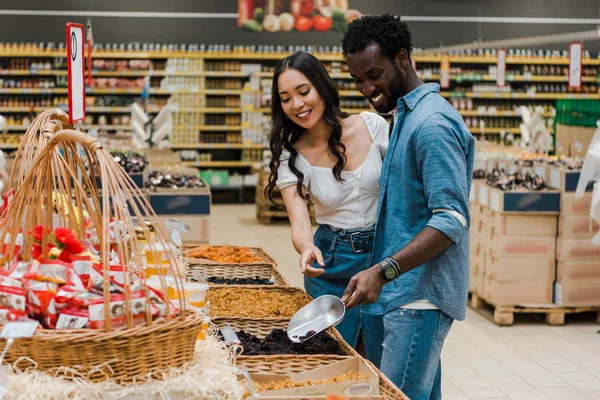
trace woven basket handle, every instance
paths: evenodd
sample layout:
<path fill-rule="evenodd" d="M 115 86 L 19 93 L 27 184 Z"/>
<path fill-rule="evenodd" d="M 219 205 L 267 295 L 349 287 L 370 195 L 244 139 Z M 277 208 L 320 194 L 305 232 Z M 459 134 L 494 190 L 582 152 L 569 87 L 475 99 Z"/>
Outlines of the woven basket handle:
<path fill-rule="evenodd" d="M 59 131 L 53 136 L 51 140 L 48 144 L 50 146 L 54 146 L 63 142 L 70 141 L 78 143 L 94 151 L 103 147 L 102 143 L 97 139 L 83 132 L 72 130 L 64 129 Z"/>
<path fill-rule="evenodd" d="M 53 120 L 57 120 L 61 121 L 64 125 L 69 124 L 69 118 L 68 114 L 64 111 L 58 108 L 52 110 L 52 113 L 50 118 Z"/>

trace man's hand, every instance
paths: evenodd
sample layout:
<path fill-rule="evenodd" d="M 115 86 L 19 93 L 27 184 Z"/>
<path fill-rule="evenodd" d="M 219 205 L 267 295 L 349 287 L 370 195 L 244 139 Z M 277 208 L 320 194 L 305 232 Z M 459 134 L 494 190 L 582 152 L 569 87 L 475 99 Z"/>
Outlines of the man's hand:
<path fill-rule="evenodd" d="M 381 273 L 381 266 L 378 264 L 369 269 L 361 272 L 352 277 L 342 297 L 342 301 L 348 301 L 345 308 L 350 309 L 360 304 L 368 304 L 375 303 L 380 295 L 385 282 Z M 350 298 L 354 292 L 354 296 L 350 299 Z"/>
<path fill-rule="evenodd" d="M 310 278 L 315 278 L 321 275 L 325 272 L 323 268 L 313 268 L 312 266 L 315 259 L 319 265 L 323 267 L 325 266 L 322 254 L 320 250 L 312 243 L 305 243 L 302 247 L 302 251 L 299 263 L 303 274 Z"/>

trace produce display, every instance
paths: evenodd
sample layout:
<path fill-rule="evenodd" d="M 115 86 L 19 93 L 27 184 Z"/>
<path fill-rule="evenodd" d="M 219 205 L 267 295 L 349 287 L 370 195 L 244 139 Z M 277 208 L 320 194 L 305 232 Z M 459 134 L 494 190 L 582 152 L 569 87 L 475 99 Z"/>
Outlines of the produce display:
<path fill-rule="evenodd" d="M 210 304 L 210 311 L 211 317 L 238 317 L 261 318 L 290 318 L 300 309 L 311 301 L 308 296 L 302 291 L 292 292 L 268 291 L 260 289 L 230 288 L 218 288 L 209 290 L 208 297 Z"/>
<path fill-rule="evenodd" d="M 257 276 L 253 278 L 232 278 L 214 277 L 210 277 L 206 278 L 206 282 L 220 285 L 273 285 L 274 283 L 272 279 L 261 278 Z"/>
<path fill-rule="evenodd" d="M 301 32 L 313 30 L 320 32 L 327 32 L 331 30 L 338 33 L 343 33 L 347 28 L 348 23 L 361 16 L 360 11 L 353 9 L 349 9 L 347 0 L 297 0 L 269 2 L 262 0 L 243 0 L 238 3 L 238 25 L 243 29 L 254 32 L 266 31 L 271 32 L 288 32 L 294 30 Z"/>
<path fill-rule="evenodd" d="M 148 163 L 145 157 L 139 153 L 128 151 L 123 152 L 119 151 L 110 151 L 114 159 L 127 173 L 139 173 L 143 172 L 146 167 Z"/>
<path fill-rule="evenodd" d="M 241 330 L 236 333 L 243 347 L 243 351 L 242 355 L 248 356 L 267 355 L 294 354 L 322 354 L 345 355 L 346 354 L 335 339 L 325 332 L 318 333 L 312 340 L 300 343 L 294 343 L 289 339 L 285 330 L 281 329 L 273 329 L 268 336 L 263 339 Z"/>
<path fill-rule="evenodd" d="M 205 259 L 217 262 L 242 263 L 255 262 L 267 262 L 270 260 L 266 260 L 248 248 L 243 246 L 214 246 L 204 245 L 206 246 L 201 246 L 188 250 L 187 257 L 192 258 Z"/>
<path fill-rule="evenodd" d="M 149 186 L 156 188 L 171 188 L 175 189 L 182 188 L 199 188 L 206 187 L 206 184 L 198 177 L 185 174 L 179 174 L 163 173 L 159 171 L 154 171 L 149 174 Z"/>
<path fill-rule="evenodd" d="M 296 388 L 337 383 L 358 380 L 365 380 L 369 378 L 365 375 L 352 371 L 347 373 L 322 380 L 296 381 L 292 381 L 291 379 L 274 381 L 264 383 L 252 382 L 252 386 L 257 393 L 291 388 Z M 249 390 L 244 394 L 244 398 L 249 398 L 250 396 Z M 244 381 L 243 385 L 247 385 L 246 381 Z M 341 398 L 336 396 L 337 400 Z"/>
<path fill-rule="evenodd" d="M 495 169 L 487 175 L 487 184 L 495 188 L 505 191 L 540 191 L 546 189 L 546 185 L 543 179 L 538 175 L 526 173 L 525 175 L 517 172 L 510 174 L 502 170 Z"/>

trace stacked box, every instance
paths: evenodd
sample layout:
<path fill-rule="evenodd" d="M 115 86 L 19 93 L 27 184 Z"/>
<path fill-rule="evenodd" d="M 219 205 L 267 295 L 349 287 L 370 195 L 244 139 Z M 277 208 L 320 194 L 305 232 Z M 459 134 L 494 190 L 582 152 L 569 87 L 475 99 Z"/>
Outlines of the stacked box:
<path fill-rule="evenodd" d="M 592 193 L 587 191 L 582 198 L 576 198 L 573 185 L 569 183 L 569 179 L 563 179 L 552 183 L 554 185 L 560 184 L 562 190 L 561 197 L 561 211 L 559 217 L 556 255 L 557 261 L 557 274 L 554 289 L 554 300 L 556 304 L 567 307 L 588 306 L 600 306 L 600 246 L 594 245 L 590 239 L 599 231 L 600 227 L 590 219 L 590 212 L 592 197 Z M 561 172 L 562 178 L 568 178 L 569 173 Z"/>
<path fill-rule="evenodd" d="M 480 294 L 483 284 L 483 279 L 485 268 L 486 236 L 485 233 L 485 220 L 486 208 L 474 202 L 470 202 L 470 216 L 471 220 L 470 229 L 470 286 L 469 291 L 473 293 Z"/>
<path fill-rule="evenodd" d="M 555 254 L 557 219 L 556 215 L 538 215 L 525 213 L 521 215 L 506 213 L 488 209 L 486 220 L 486 237 L 487 243 L 485 263 L 484 281 L 481 296 L 494 305 L 552 304 L 552 289 L 555 276 Z"/>

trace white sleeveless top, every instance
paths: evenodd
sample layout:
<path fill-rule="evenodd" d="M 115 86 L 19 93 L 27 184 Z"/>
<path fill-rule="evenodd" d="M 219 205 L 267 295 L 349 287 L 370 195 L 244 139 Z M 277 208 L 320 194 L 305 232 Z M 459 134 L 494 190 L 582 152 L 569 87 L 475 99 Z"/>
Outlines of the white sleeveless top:
<path fill-rule="evenodd" d="M 341 182 L 335 179 L 331 168 L 313 166 L 299 153 L 296 162 L 296 167 L 304 176 L 303 185 L 309 194 L 314 204 L 317 223 L 329 225 L 335 228 L 349 230 L 366 228 L 374 225 L 376 221 L 380 187 L 380 181 L 382 166 L 382 160 L 387 151 L 389 136 L 389 126 L 384 118 L 375 113 L 369 112 L 363 112 L 359 114 L 364 120 L 372 140 L 371 146 L 367 156 L 361 165 L 353 171 L 342 171 L 341 176 L 345 181 Z M 281 157 L 281 161 L 278 171 L 277 186 L 281 189 L 297 184 L 298 179 L 291 171 L 288 164 L 290 155 L 289 151 L 283 150 Z"/>

